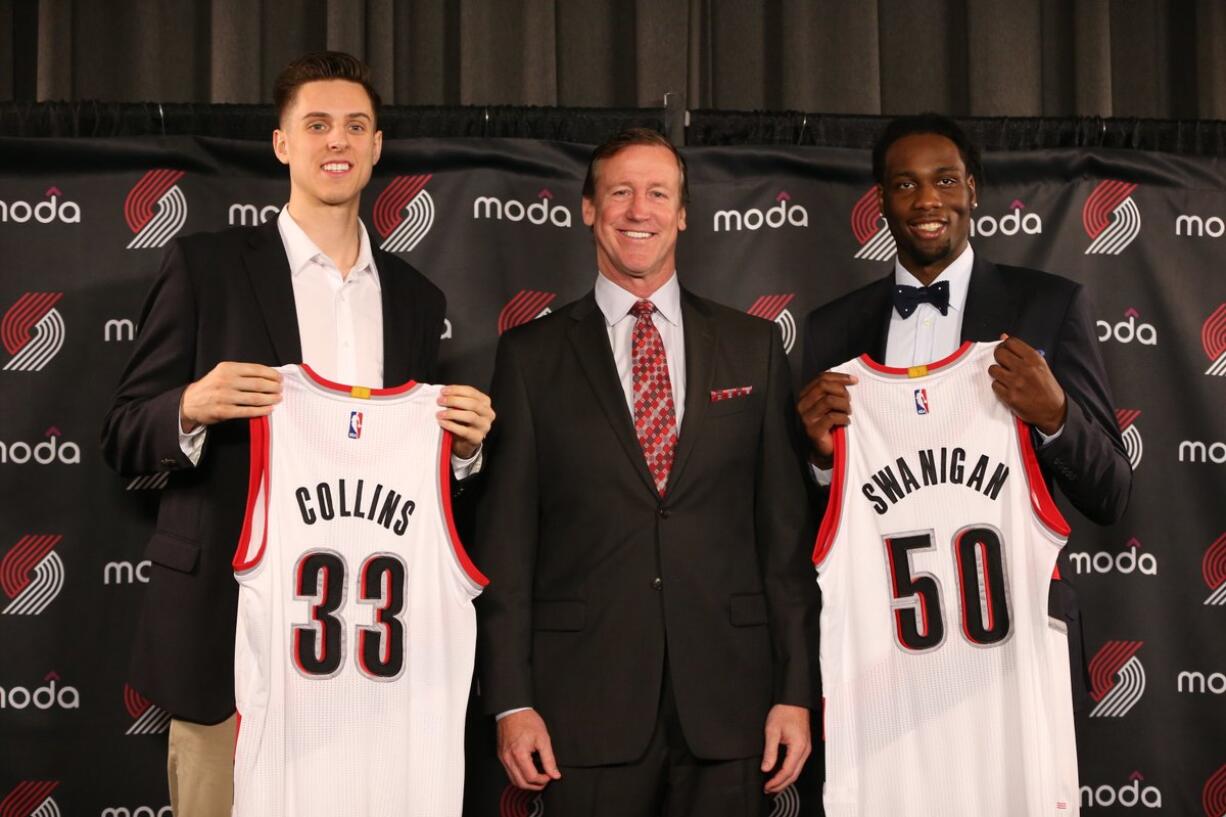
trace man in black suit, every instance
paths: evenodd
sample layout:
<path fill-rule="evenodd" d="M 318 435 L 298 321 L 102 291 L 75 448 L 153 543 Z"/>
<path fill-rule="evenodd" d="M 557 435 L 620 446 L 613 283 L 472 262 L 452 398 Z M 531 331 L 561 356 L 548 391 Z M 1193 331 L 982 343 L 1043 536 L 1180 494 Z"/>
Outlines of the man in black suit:
<path fill-rule="evenodd" d="M 106 461 L 121 474 L 170 473 L 147 554 L 153 565 L 133 656 L 133 686 L 172 714 L 168 771 L 173 811 L 181 817 L 230 814 L 234 725 L 233 665 L 237 590 L 231 567 L 247 500 L 248 418 L 269 414 L 280 399 L 280 374 L 270 367 L 306 361 L 328 379 L 374 387 L 433 378 L 445 313 L 444 295 L 422 275 L 392 255 L 373 248 L 358 215 L 361 194 L 381 153 L 382 134 L 377 128 L 378 100 L 365 65 L 349 55 L 326 51 L 291 62 L 278 79 L 275 93 L 281 126 L 273 133 L 273 151 L 290 172 L 291 197 L 277 220 L 262 226 L 187 237 L 172 244 L 141 314 L 140 335 L 104 424 L 101 441 Z M 470 386 L 450 386 L 440 400 L 439 424 L 455 434 L 453 467 L 461 477 L 478 466 L 479 447 L 494 417 L 487 397 Z"/>
<path fill-rule="evenodd" d="M 677 235 L 685 226 L 685 164 L 670 142 L 649 130 L 622 133 L 593 152 L 581 206 L 596 243 L 598 272 L 594 291 L 548 316 L 507 333 L 500 342 L 491 394 L 500 411 L 478 522 L 478 558 L 492 583 L 479 601 L 479 679 L 486 710 L 498 716 L 498 754 L 514 785 L 544 792 L 546 814 L 557 815 L 696 815 L 763 815 L 767 793 L 782 790 L 796 778 L 810 750 L 809 719 L 816 592 L 809 558 L 813 529 L 801 444 L 792 413 L 789 374 L 778 331 L 771 324 L 697 297 L 679 287 L 674 258 Z"/>
<path fill-rule="evenodd" d="M 1069 280 L 1039 271 L 995 264 L 975 254 L 968 242 L 971 213 L 977 205 L 977 181 L 981 176 L 978 151 L 955 121 L 933 113 L 892 120 L 874 146 L 873 165 L 881 209 L 897 247 L 897 260 L 890 274 L 813 311 L 806 320 L 803 376 L 810 381 L 801 394 L 797 407 L 811 442 L 810 460 L 819 470 L 831 467 L 832 428 L 854 422 L 853 399 L 855 378 L 825 370 L 864 352 L 891 367 L 929 363 L 952 353 L 963 340 L 992 341 L 1004 338 L 987 373 L 996 393 L 1015 415 L 1036 428 L 1038 458 L 1046 479 L 1055 482 L 1080 513 L 1103 525 L 1120 519 L 1129 499 L 1132 474 L 1116 421 L 1084 287 Z"/>

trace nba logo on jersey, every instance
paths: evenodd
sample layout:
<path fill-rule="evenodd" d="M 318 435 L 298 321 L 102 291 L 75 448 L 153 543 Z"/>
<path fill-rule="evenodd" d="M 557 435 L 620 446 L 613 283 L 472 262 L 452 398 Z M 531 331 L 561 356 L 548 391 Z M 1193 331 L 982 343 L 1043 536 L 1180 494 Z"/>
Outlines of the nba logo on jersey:
<path fill-rule="evenodd" d="M 363 419 L 363 412 L 357 411 L 351 411 L 349 422 L 348 437 L 351 439 L 357 439 L 361 438 Z"/>
<path fill-rule="evenodd" d="M 928 400 L 925 388 L 914 389 L 915 408 L 918 415 L 927 415 L 929 412 Z"/>

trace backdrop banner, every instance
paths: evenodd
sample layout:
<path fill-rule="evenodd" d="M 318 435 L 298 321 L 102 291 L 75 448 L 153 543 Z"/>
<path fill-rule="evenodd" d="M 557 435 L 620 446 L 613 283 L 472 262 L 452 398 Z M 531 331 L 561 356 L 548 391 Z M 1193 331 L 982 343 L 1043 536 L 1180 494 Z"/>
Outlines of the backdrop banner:
<path fill-rule="evenodd" d="M 0 140 L 0 696 L 0 815 L 170 815 L 164 772 L 168 715 L 127 683 L 130 642 L 149 565 L 143 554 L 164 473 L 121 479 L 103 464 L 97 443 L 101 421 L 138 330 L 136 318 L 168 243 L 176 236 L 273 219 L 289 195 L 286 173 L 265 144 L 192 137 Z M 1055 149 L 987 154 L 971 239 L 977 253 L 996 261 L 1052 271 L 1086 284 L 1096 305 L 1097 331 L 1135 477 L 1130 508 L 1119 525 L 1098 528 L 1061 502 L 1074 530 L 1062 566 L 1080 599 L 1091 695 L 1077 718 L 1082 809 L 1094 815 L 1170 814 L 1221 817 L 1226 811 L 1226 279 L 1226 166 L 1223 161 L 1135 151 Z M 514 139 L 388 140 L 361 209 L 372 240 L 413 264 L 447 292 L 442 380 L 488 386 L 498 335 L 584 294 L 596 276 L 592 242 L 580 210 L 587 145 Z M 681 282 L 700 294 L 777 323 L 798 376 L 804 318 L 811 309 L 890 271 L 895 247 L 876 210 L 867 151 L 816 147 L 703 147 L 682 149 L 689 163 L 692 200 L 678 254 Z M 475 713 L 469 723 L 467 815 L 540 815 L 538 798 L 510 789 L 493 752 L 493 723 Z M 817 775 L 776 798 L 774 815 L 820 814 Z M 949 752 L 976 751 L 973 734 Z"/>

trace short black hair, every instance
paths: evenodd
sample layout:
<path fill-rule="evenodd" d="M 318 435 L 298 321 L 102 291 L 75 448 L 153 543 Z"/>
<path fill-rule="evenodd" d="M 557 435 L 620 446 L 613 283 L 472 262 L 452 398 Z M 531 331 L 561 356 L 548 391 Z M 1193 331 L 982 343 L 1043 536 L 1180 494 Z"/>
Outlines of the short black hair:
<path fill-rule="evenodd" d="M 872 151 L 872 170 L 875 181 L 885 186 L 885 156 L 891 146 L 904 137 L 920 134 L 935 134 L 949 139 L 957 148 L 969 175 L 975 179 L 977 186 L 981 188 L 983 181 L 980 151 L 960 125 L 950 117 L 932 112 L 897 117 L 888 123 L 877 138 Z"/>
<path fill-rule="evenodd" d="M 325 80 L 343 80 L 360 84 L 368 95 L 376 123 L 378 118 L 381 101 L 373 86 L 369 67 L 362 61 L 347 53 L 335 51 L 321 51 L 302 56 L 288 64 L 279 74 L 274 85 L 274 100 L 279 122 L 284 116 L 286 111 L 292 104 L 300 87 L 309 82 Z"/>
<path fill-rule="evenodd" d="M 648 128 L 629 128 L 618 133 L 594 149 L 590 157 L 582 190 L 582 197 L 590 200 L 594 198 L 596 179 L 600 163 L 627 148 L 638 145 L 662 147 L 670 151 L 676 160 L 680 171 L 681 201 L 682 205 L 688 204 L 689 198 L 686 162 L 677 149 L 664 135 Z"/>

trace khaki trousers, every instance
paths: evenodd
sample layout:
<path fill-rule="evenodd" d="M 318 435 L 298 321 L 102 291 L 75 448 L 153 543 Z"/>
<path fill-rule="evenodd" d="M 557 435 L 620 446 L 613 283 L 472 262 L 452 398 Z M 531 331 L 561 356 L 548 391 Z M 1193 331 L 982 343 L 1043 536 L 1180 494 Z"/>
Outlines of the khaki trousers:
<path fill-rule="evenodd" d="M 233 715 L 228 719 L 216 725 L 204 725 L 172 718 L 169 732 L 167 768 L 171 807 L 175 817 L 231 817 L 233 801 L 233 759 L 236 737 L 237 717 Z"/>

